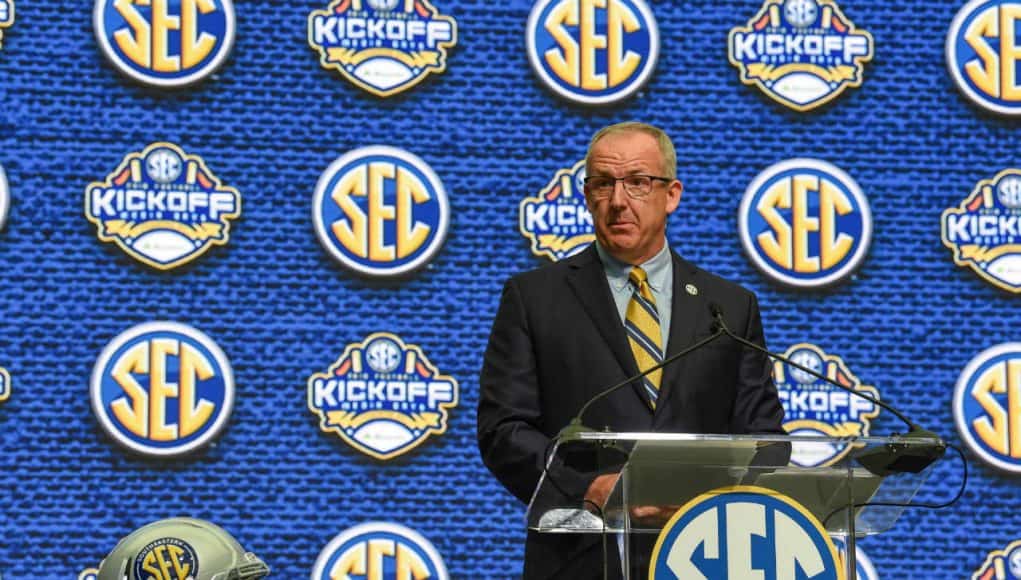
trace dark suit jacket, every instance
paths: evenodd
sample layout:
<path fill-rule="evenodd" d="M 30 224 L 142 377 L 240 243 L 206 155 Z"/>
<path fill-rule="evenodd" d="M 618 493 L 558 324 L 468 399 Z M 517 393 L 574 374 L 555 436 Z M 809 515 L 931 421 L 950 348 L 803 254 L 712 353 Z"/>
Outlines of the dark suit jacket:
<path fill-rule="evenodd" d="M 548 443 L 592 396 L 638 372 L 598 254 L 593 246 L 572 258 L 512 277 L 505 286 L 484 359 L 478 415 L 478 441 L 484 463 L 510 492 L 526 504 L 538 484 Z M 723 337 L 664 369 L 656 411 L 651 411 L 639 382 L 621 389 L 591 407 L 583 420 L 588 427 L 621 432 L 661 431 L 699 433 L 780 433 L 783 414 L 766 357 Z M 691 265 L 673 252 L 672 321 L 666 350 L 668 356 L 712 333 L 708 302 L 718 303 L 730 330 L 764 346 L 764 337 L 755 294 Z M 598 536 L 528 533 L 524 578 L 602 578 L 602 551 Z M 612 562 L 618 562 L 615 540 L 608 551 Z M 587 481 L 572 490 L 583 496 Z M 694 295 L 686 289 L 689 285 L 698 291 Z"/>

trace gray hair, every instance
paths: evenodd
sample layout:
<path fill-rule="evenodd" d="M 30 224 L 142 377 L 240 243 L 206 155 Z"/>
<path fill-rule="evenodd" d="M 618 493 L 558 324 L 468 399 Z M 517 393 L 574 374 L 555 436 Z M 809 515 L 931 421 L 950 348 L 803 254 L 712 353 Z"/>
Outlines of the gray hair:
<path fill-rule="evenodd" d="M 650 124 L 634 121 L 628 121 L 607 126 L 599 130 L 592 138 L 589 144 L 585 160 L 586 175 L 588 173 L 592 149 L 599 140 L 608 135 L 625 133 L 638 132 L 648 134 L 656 139 L 663 163 L 664 176 L 676 180 L 677 162 L 676 151 L 671 139 L 663 130 Z"/>

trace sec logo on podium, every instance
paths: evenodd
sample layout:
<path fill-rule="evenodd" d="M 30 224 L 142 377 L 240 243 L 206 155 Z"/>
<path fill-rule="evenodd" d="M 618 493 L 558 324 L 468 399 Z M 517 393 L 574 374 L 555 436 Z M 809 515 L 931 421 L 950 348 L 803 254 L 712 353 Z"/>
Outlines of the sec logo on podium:
<path fill-rule="evenodd" d="M 527 23 L 526 43 L 530 64 L 540 80 L 554 93 L 567 100 L 586 105 L 602 105 L 626 99 L 636 92 L 648 81 L 656 67 L 659 51 L 659 29 L 652 11 L 643 0 L 539 0 L 533 6 Z"/>
<path fill-rule="evenodd" d="M 226 60 L 233 46 L 235 34 L 235 16 L 232 0 L 96 0 L 93 13 L 94 31 L 102 52 L 109 62 L 125 75 L 145 85 L 166 88 L 176 88 L 199 82 L 214 73 Z"/>
<path fill-rule="evenodd" d="M 846 580 L 835 545 L 816 518 L 793 499 L 765 488 L 750 486 L 735 486 L 710 491 L 692 500 L 675 513 L 660 533 L 655 546 L 649 571 L 649 580 L 711 580 L 757 578 L 772 578 L 776 580 L 797 580 L 801 578 L 816 580 Z"/>
<path fill-rule="evenodd" d="M 177 323 L 160 321 L 138 325 L 125 331 L 110 342 L 97 359 L 91 378 L 91 396 L 92 408 L 103 430 L 120 445 L 138 454 L 158 457 L 177 456 L 193 451 L 211 442 L 227 424 L 235 401 L 233 372 L 227 357 L 212 339 L 192 327 Z"/>

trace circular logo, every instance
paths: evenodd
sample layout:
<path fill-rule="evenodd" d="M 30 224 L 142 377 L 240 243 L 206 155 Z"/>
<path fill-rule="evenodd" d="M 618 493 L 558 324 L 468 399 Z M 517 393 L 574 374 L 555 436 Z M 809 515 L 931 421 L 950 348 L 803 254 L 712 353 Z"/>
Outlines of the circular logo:
<path fill-rule="evenodd" d="M 767 489 L 753 486 L 736 486 L 711 491 L 692 500 L 675 513 L 660 533 L 655 546 L 649 571 L 649 580 L 701 578 L 744 578 L 765 577 L 794 579 L 798 569 L 814 580 L 844 580 L 835 546 L 827 533 L 811 513 L 791 498 Z"/>
<path fill-rule="evenodd" d="M 846 278 L 859 266 L 866 256 L 872 233 L 872 219 L 867 199 L 855 181 L 842 170 L 824 161 L 813 159 L 791 159 L 771 166 L 757 176 L 747 188 L 739 208 L 738 223 L 743 248 L 752 261 L 764 274 L 785 285 L 803 288 L 817 288 L 833 284 Z"/>
<path fill-rule="evenodd" d="M 972 101 L 983 108 L 997 113 L 1011 115 L 1021 114 L 1021 89 L 1016 80 L 1019 56 L 1013 23 L 1021 9 L 1021 0 L 971 0 L 958 11 L 951 25 L 946 41 L 945 49 L 948 69 L 958 88 Z"/>
<path fill-rule="evenodd" d="M 4 168 L 0 164 L 0 229 L 4 228 L 10 204 L 9 187 Z"/>
<path fill-rule="evenodd" d="M 179 87 L 195 83 L 209 76 L 223 64 L 232 49 L 235 33 L 235 16 L 232 0 L 167 0 L 163 2 L 125 2 L 117 0 L 96 0 L 93 15 L 94 30 L 104 56 L 124 74 L 144 84 L 159 87 Z"/>
<path fill-rule="evenodd" d="M 133 564 L 134 572 L 134 578 L 140 579 L 165 580 L 192 580 L 199 577 L 199 561 L 194 548 L 182 540 L 175 538 L 162 538 L 152 542 L 139 551 Z"/>
<path fill-rule="evenodd" d="M 985 350 L 969 362 L 958 379 L 954 393 L 953 408 L 956 425 L 964 441 L 978 456 L 991 465 L 1010 472 L 1021 473 L 1021 343 L 1004 343 Z"/>
<path fill-rule="evenodd" d="M 392 340 L 384 338 L 372 340 L 366 348 L 366 359 L 369 366 L 372 370 L 378 373 L 390 373 L 397 369 L 401 359 L 403 350 Z"/>
<path fill-rule="evenodd" d="M 370 276 L 399 276 L 425 265 L 440 249 L 445 239 L 449 221 L 449 208 L 446 191 L 440 179 L 425 162 L 413 154 L 391 147 L 377 145 L 354 150 L 343 155 L 331 164 L 318 180 L 313 203 L 313 223 L 320 242 L 336 260 L 358 273 Z"/>
<path fill-rule="evenodd" d="M 818 6 L 815 0 L 786 0 L 784 3 L 784 12 L 786 20 L 792 25 L 799 28 L 805 28 L 815 23 L 818 16 Z"/>
<path fill-rule="evenodd" d="M 1021 545 L 1011 550 L 1007 555 L 1005 559 L 1012 575 L 1016 578 L 1021 578 Z"/>
<path fill-rule="evenodd" d="M 232 369 L 225 354 L 208 336 L 189 326 L 170 322 L 153 322 L 131 327 L 108 344 L 97 359 L 91 378 L 91 403 L 100 425 L 115 441 L 133 451 L 149 456 L 174 456 L 192 451 L 206 444 L 220 432 L 230 417 L 234 400 L 234 383 Z"/>
<path fill-rule="evenodd" d="M 328 580 L 366 574 L 367 562 L 381 562 L 382 578 L 397 578 L 397 561 L 415 571 L 414 577 L 435 580 L 448 580 L 449 576 L 442 558 L 432 544 L 415 531 L 397 524 L 380 522 L 370 522 L 352 527 L 335 537 L 320 554 L 316 562 L 311 576 L 311 580 Z"/>
<path fill-rule="evenodd" d="M 788 358 L 800 365 L 821 374 L 823 371 L 823 362 L 820 356 L 812 350 L 807 348 L 797 350 Z M 801 370 L 794 366 L 790 366 L 789 371 L 792 378 L 799 383 L 804 384 L 815 383 L 818 379 L 811 374 Z"/>
<path fill-rule="evenodd" d="M 659 50 L 659 31 L 654 15 L 644 0 L 608 0 L 600 6 L 579 0 L 539 0 L 533 6 L 527 23 L 526 44 L 531 66 L 543 83 L 559 96 L 572 101 L 589 105 L 600 105 L 623 100 L 638 91 L 650 78 L 655 68 Z"/>
<path fill-rule="evenodd" d="M 1015 174 L 1004 177 L 1000 180 L 996 187 L 996 194 L 1001 204 L 1010 209 L 1016 209 L 1021 208 L 1021 176 Z"/>
<path fill-rule="evenodd" d="M 170 183 L 176 180 L 180 176 L 183 169 L 183 162 L 180 155 L 173 150 L 167 147 L 159 147 L 150 152 L 145 159 L 145 163 L 146 171 L 153 180 L 159 183 Z"/>

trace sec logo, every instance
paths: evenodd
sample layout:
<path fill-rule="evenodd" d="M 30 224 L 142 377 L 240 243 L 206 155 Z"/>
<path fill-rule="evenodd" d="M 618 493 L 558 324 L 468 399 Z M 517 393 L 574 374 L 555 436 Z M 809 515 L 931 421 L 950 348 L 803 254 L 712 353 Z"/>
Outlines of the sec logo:
<path fill-rule="evenodd" d="M 649 580 L 690 580 L 764 578 L 779 580 L 797 580 L 803 578 L 818 580 L 844 580 L 846 576 L 842 568 L 833 542 L 815 517 L 793 499 L 768 489 L 752 486 L 735 486 L 711 491 L 692 500 L 675 513 L 662 530 L 656 542 L 649 571 Z"/>
<path fill-rule="evenodd" d="M 124 332 L 108 344 L 97 359 L 91 378 L 91 400 L 93 410 L 101 426 L 115 441 L 134 452 L 151 456 L 174 456 L 190 452 L 210 442 L 227 424 L 234 404 L 234 383 L 232 369 L 225 354 L 208 336 L 189 326 L 171 322 L 155 322 L 138 325 Z"/>
<path fill-rule="evenodd" d="M 981 458 L 991 465 L 1010 472 L 1021 473 L 1021 343 L 1005 343 L 987 349 L 970 361 L 958 379 L 954 392 L 953 411 L 958 430 L 966 444 Z"/>
<path fill-rule="evenodd" d="M 457 406 L 460 386 L 452 377 L 440 374 L 418 346 L 406 344 L 399 336 L 381 331 L 370 335 L 362 342 L 349 345 L 335 363 L 324 373 L 314 373 L 308 380 L 308 407 L 319 418 L 321 431 L 334 433 L 354 448 L 376 459 L 388 460 L 411 451 L 433 435 L 441 435 L 447 431 L 449 410 Z"/>
<path fill-rule="evenodd" d="M 850 87 L 862 85 L 864 64 L 873 58 L 873 39 L 868 32 L 858 29 L 843 13 L 834 0 L 766 0 L 757 14 L 745 26 L 732 29 L 729 36 L 729 58 L 731 63 L 740 70 L 742 83 L 757 87 L 776 102 L 798 111 L 809 111 L 833 100 Z"/>
<path fill-rule="evenodd" d="M 143 151 L 129 153 L 114 171 L 106 176 L 104 181 L 90 183 L 85 192 L 85 217 L 97 227 L 97 236 L 101 241 L 114 243 L 134 259 L 159 270 L 169 270 L 194 261 L 214 246 L 229 243 L 230 221 L 241 215 L 241 195 L 236 189 L 224 185 L 209 169 L 201 157 L 188 154 L 174 143 L 158 142 L 146 147 Z"/>
<path fill-rule="evenodd" d="M 200 577 L 199 560 L 193 547 L 186 542 L 177 538 L 162 538 L 152 542 L 140 550 L 134 561 L 134 578 L 138 579 L 163 580 L 192 580 Z"/>
<path fill-rule="evenodd" d="M 871 240 L 872 219 L 867 199 L 856 182 L 842 170 L 826 162 L 813 159 L 792 159 L 771 166 L 757 176 L 746 190 L 739 209 L 738 226 L 744 250 L 761 272 L 779 283 L 799 288 L 816 288 L 834 284 L 848 277 L 864 260 Z"/>
<path fill-rule="evenodd" d="M 397 524 L 380 522 L 369 522 L 351 528 L 336 536 L 323 550 L 317 559 L 311 576 L 311 580 L 332 580 L 358 577 L 365 580 L 448 580 L 449 576 L 444 563 L 438 552 L 432 544 L 415 531 Z"/>
<path fill-rule="evenodd" d="M 193 84 L 211 75 L 227 58 L 232 48 L 235 34 L 235 16 L 232 0 L 96 0 L 93 15 L 94 30 L 104 56 L 122 73 L 146 85 L 169 88 Z"/>
<path fill-rule="evenodd" d="M 1021 16 L 1021 0 L 971 0 L 959 10 L 952 23 L 947 37 L 945 49 L 948 69 L 957 86 L 966 97 L 981 107 L 993 112 L 1010 115 L 1021 114 L 1021 85 L 1017 74 L 1021 51 L 1016 35 L 1017 23 Z"/>
<path fill-rule="evenodd" d="M 544 84 L 560 97 L 582 104 L 599 105 L 620 101 L 632 95 L 646 83 L 655 69 L 659 51 L 659 31 L 654 15 L 644 0 L 539 0 L 533 6 L 527 23 L 526 44 L 531 66 Z"/>
<path fill-rule="evenodd" d="M 440 14 L 428 0 L 334 0 L 326 9 L 313 11 L 308 18 L 308 43 L 319 55 L 322 68 L 335 70 L 355 85 L 379 97 L 388 97 L 405 91 L 420 83 L 430 74 L 439 74 L 446 70 L 447 52 L 457 44 L 457 23 L 452 17 Z"/>
<path fill-rule="evenodd" d="M 990 552 L 981 567 L 971 576 L 971 580 L 1021 580 L 1021 540 L 1010 543 L 1003 549 Z"/>
<path fill-rule="evenodd" d="M 0 0 L 0 48 L 2 48 L 3 33 L 3 29 L 7 28 L 13 25 L 15 16 L 15 7 L 14 0 Z"/>
<path fill-rule="evenodd" d="M 519 232 L 530 241 L 533 255 L 557 261 L 578 253 L 595 240 L 594 226 L 591 215 L 586 205 L 583 187 L 585 175 L 585 161 L 581 160 L 572 167 L 559 170 L 548 184 L 534 197 L 527 197 L 521 202 L 519 210 Z"/>
<path fill-rule="evenodd" d="M 879 406 L 863 398 L 855 396 L 778 359 L 773 365 L 773 376 L 785 414 L 783 426 L 788 435 L 839 438 L 869 436 L 872 421 L 881 413 Z M 875 387 L 863 384 L 848 368 L 840 357 L 828 354 L 815 344 L 801 343 L 791 347 L 784 353 L 787 358 L 851 389 L 878 399 L 880 394 Z M 849 453 L 851 447 L 843 444 L 798 442 L 793 444 L 791 462 L 800 467 L 821 467 L 833 465 Z"/>
<path fill-rule="evenodd" d="M 319 242 L 340 263 L 358 273 L 369 276 L 399 276 L 423 266 L 439 251 L 445 239 L 449 221 L 449 208 L 446 190 L 438 177 L 424 161 L 411 153 L 388 146 L 370 146 L 346 153 L 331 164 L 318 181 L 313 202 L 313 222 Z"/>
<path fill-rule="evenodd" d="M 972 270 L 982 278 L 995 286 L 1012 293 L 1021 293 L 1021 230 L 1018 226 L 1018 216 L 1021 211 L 1021 169 L 1006 169 L 991 179 L 980 181 L 968 197 L 957 206 L 944 210 L 941 220 L 942 241 L 945 246 L 953 250 L 955 264 Z"/>

